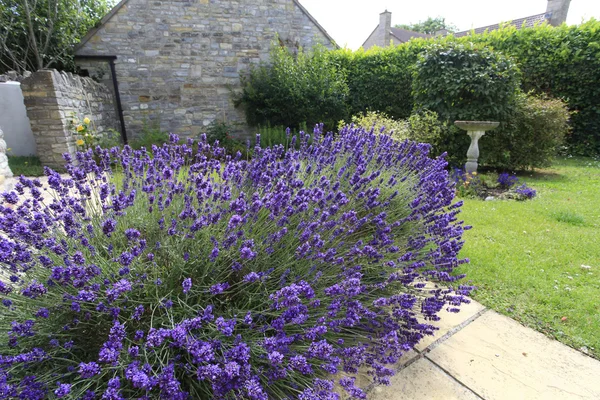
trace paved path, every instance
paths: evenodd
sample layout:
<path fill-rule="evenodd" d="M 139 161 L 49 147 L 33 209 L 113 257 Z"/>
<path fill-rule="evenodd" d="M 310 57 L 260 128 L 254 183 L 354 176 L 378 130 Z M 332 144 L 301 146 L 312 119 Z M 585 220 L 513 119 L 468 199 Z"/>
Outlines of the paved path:
<path fill-rule="evenodd" d="M 398 372 L 392 379 L 390 386 L 377 386 L 369 389 L 368 400 L 449 400 L 453 399 L 480 400 L 593 399 L 600 400 L 600 362 L 497 313 L 474 301 L 457 314 L 443 313 L 436 336 L 428 338 L 421 343 L 398 364 Z"/>

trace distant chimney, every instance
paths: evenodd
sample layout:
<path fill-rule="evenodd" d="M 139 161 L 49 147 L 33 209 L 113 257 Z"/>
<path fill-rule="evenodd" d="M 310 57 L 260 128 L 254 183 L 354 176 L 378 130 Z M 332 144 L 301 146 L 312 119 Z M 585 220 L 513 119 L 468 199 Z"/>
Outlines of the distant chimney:
<path fill-rule="evenodd" d="M 555 26 L 559 26 L 566 21 L 571 0 L 548 0 L 546 14 L 550 25 Z"/>
<path fill-rule="evenodd" d="M 382 47 L 386 47 L 390 45 L 391 37 L 390 33 L 391 31 L 391 12 L 386 10 L 380 14 L 380 21 L 378 29 L 379 29 L 379 36 L 382 41 Z"/>

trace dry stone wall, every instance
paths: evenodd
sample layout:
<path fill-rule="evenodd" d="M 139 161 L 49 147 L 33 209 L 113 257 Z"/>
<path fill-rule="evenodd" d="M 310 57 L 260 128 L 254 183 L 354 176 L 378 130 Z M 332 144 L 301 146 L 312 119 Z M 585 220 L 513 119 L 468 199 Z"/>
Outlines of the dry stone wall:
<path fill-rule="evenodd" d="M 74 118 L 80 121 L 86 117 L 91 119 L 90 129 L 97 134 L 101 134 L 109 129 L 119 130 L 119 126 L 112 95 L 107 87 L 91 79 L 55 70 L 40 70 L 21 82 L 21 87 L 27 112 L 36 143 L 37 153 L 44 165 L 56 168 L 64 166 L 63 153 L 75 154 L 76 150 L 76 137 L 73 122 Z"/>
<path fill-rule="evenodd" d="M 149 1 L 145 0 L 127 0 L 108 17 L 97 31 L 85 38 L 76 55 L 81 56 L 116 56 L 115 66 L 128 136 L 137 135 L 144 126 L 159 126 L 162 130 L 185 135 L 195 135 L 203 131 L 213 120 L 223 120 L 243 127 L 244 115 L 233 106 L 232 95 L 240 86 L 240 75 L 252 65 L 268 59 L 271 44 L 277 40 L 289 47 L 309 47 L 318 42 L 330 47 L 335 46 L 323 31 L 301 6 L 295 0 L 242 0 L 236 1 L 204 0 Z M 80 66 L 91 69 L 89 59 L 82 58 Z M 89 71 L 92 76 L 96 71 Z"/>

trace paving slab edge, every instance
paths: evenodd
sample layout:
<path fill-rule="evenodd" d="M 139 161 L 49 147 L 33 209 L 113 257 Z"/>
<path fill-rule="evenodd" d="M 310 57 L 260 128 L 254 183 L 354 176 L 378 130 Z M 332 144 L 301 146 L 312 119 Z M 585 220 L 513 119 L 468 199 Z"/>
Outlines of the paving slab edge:
<path fill-rule="evenodd" d="M 446 340 L 467 326 L 480 317 L 489 310 L 486 306 L 470 317 L 447 332 L 424 349 L 420 351 L 415 348 L 411 349 L 416 353 L 416 355 L 400 365 L 395 370 L 395 374 L 407 368 L 414 363 L 424 358 L 440 369 L 443 373 L 447 375 L 453 380 L 471 392 L 480 399 L 485 400 L 484 398 L 463 383 L 458 380 L 450 374 L 443 368 L 426 356 L 429 352 Z M 373 389 L 379 385 L 373 382 L 362 390 L 368 395 Z M 348 396 L 344 396 L 345 400 L 351 398 Z"/>

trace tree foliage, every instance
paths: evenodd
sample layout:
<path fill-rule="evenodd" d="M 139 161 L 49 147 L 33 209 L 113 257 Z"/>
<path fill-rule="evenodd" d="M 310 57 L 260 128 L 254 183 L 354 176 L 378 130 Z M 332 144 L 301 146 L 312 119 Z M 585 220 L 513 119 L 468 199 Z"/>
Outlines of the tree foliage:
<path fill-rule="evenodd" d="M 348 89 L 343 72 L 338 69 L 331 60 L 323 46 L 317 46 L 310 52 L 299 51 L 296 55 L 283 46 L 273 46 L 269 63 L 253 68 L 248 75 L 242 77 L 243 90 L 236 103 L 244 108 L 248 124 L 252 126 L 263 125 L 298 127 L 304 122 L 309 126 L 322 122 L 329 129 L 334 128 L 339 120 L 346 118 Z"/>
<path fill-rule="evenodd" d="M 456 26 L 450 23 L 447 23 L 443 17 L 431 18 L 433 17 L 429 17 L 424 21 L 419 21 L 418 23 L 402 24 L 397 25 L 394 27 L 398 28 L 432 35 L 441 30 L 446 30 L 451 33 L 455 32 L 458 30 Z"/>
<path fill-rule="evenodd" d="M 0 0 L 0 72 L 15 70 L 21 72 L 26 70 L 33 71 L 50 67 L 62 69 L 73 69 L 73 47 L 109 10 L 113 0 Z"/>

